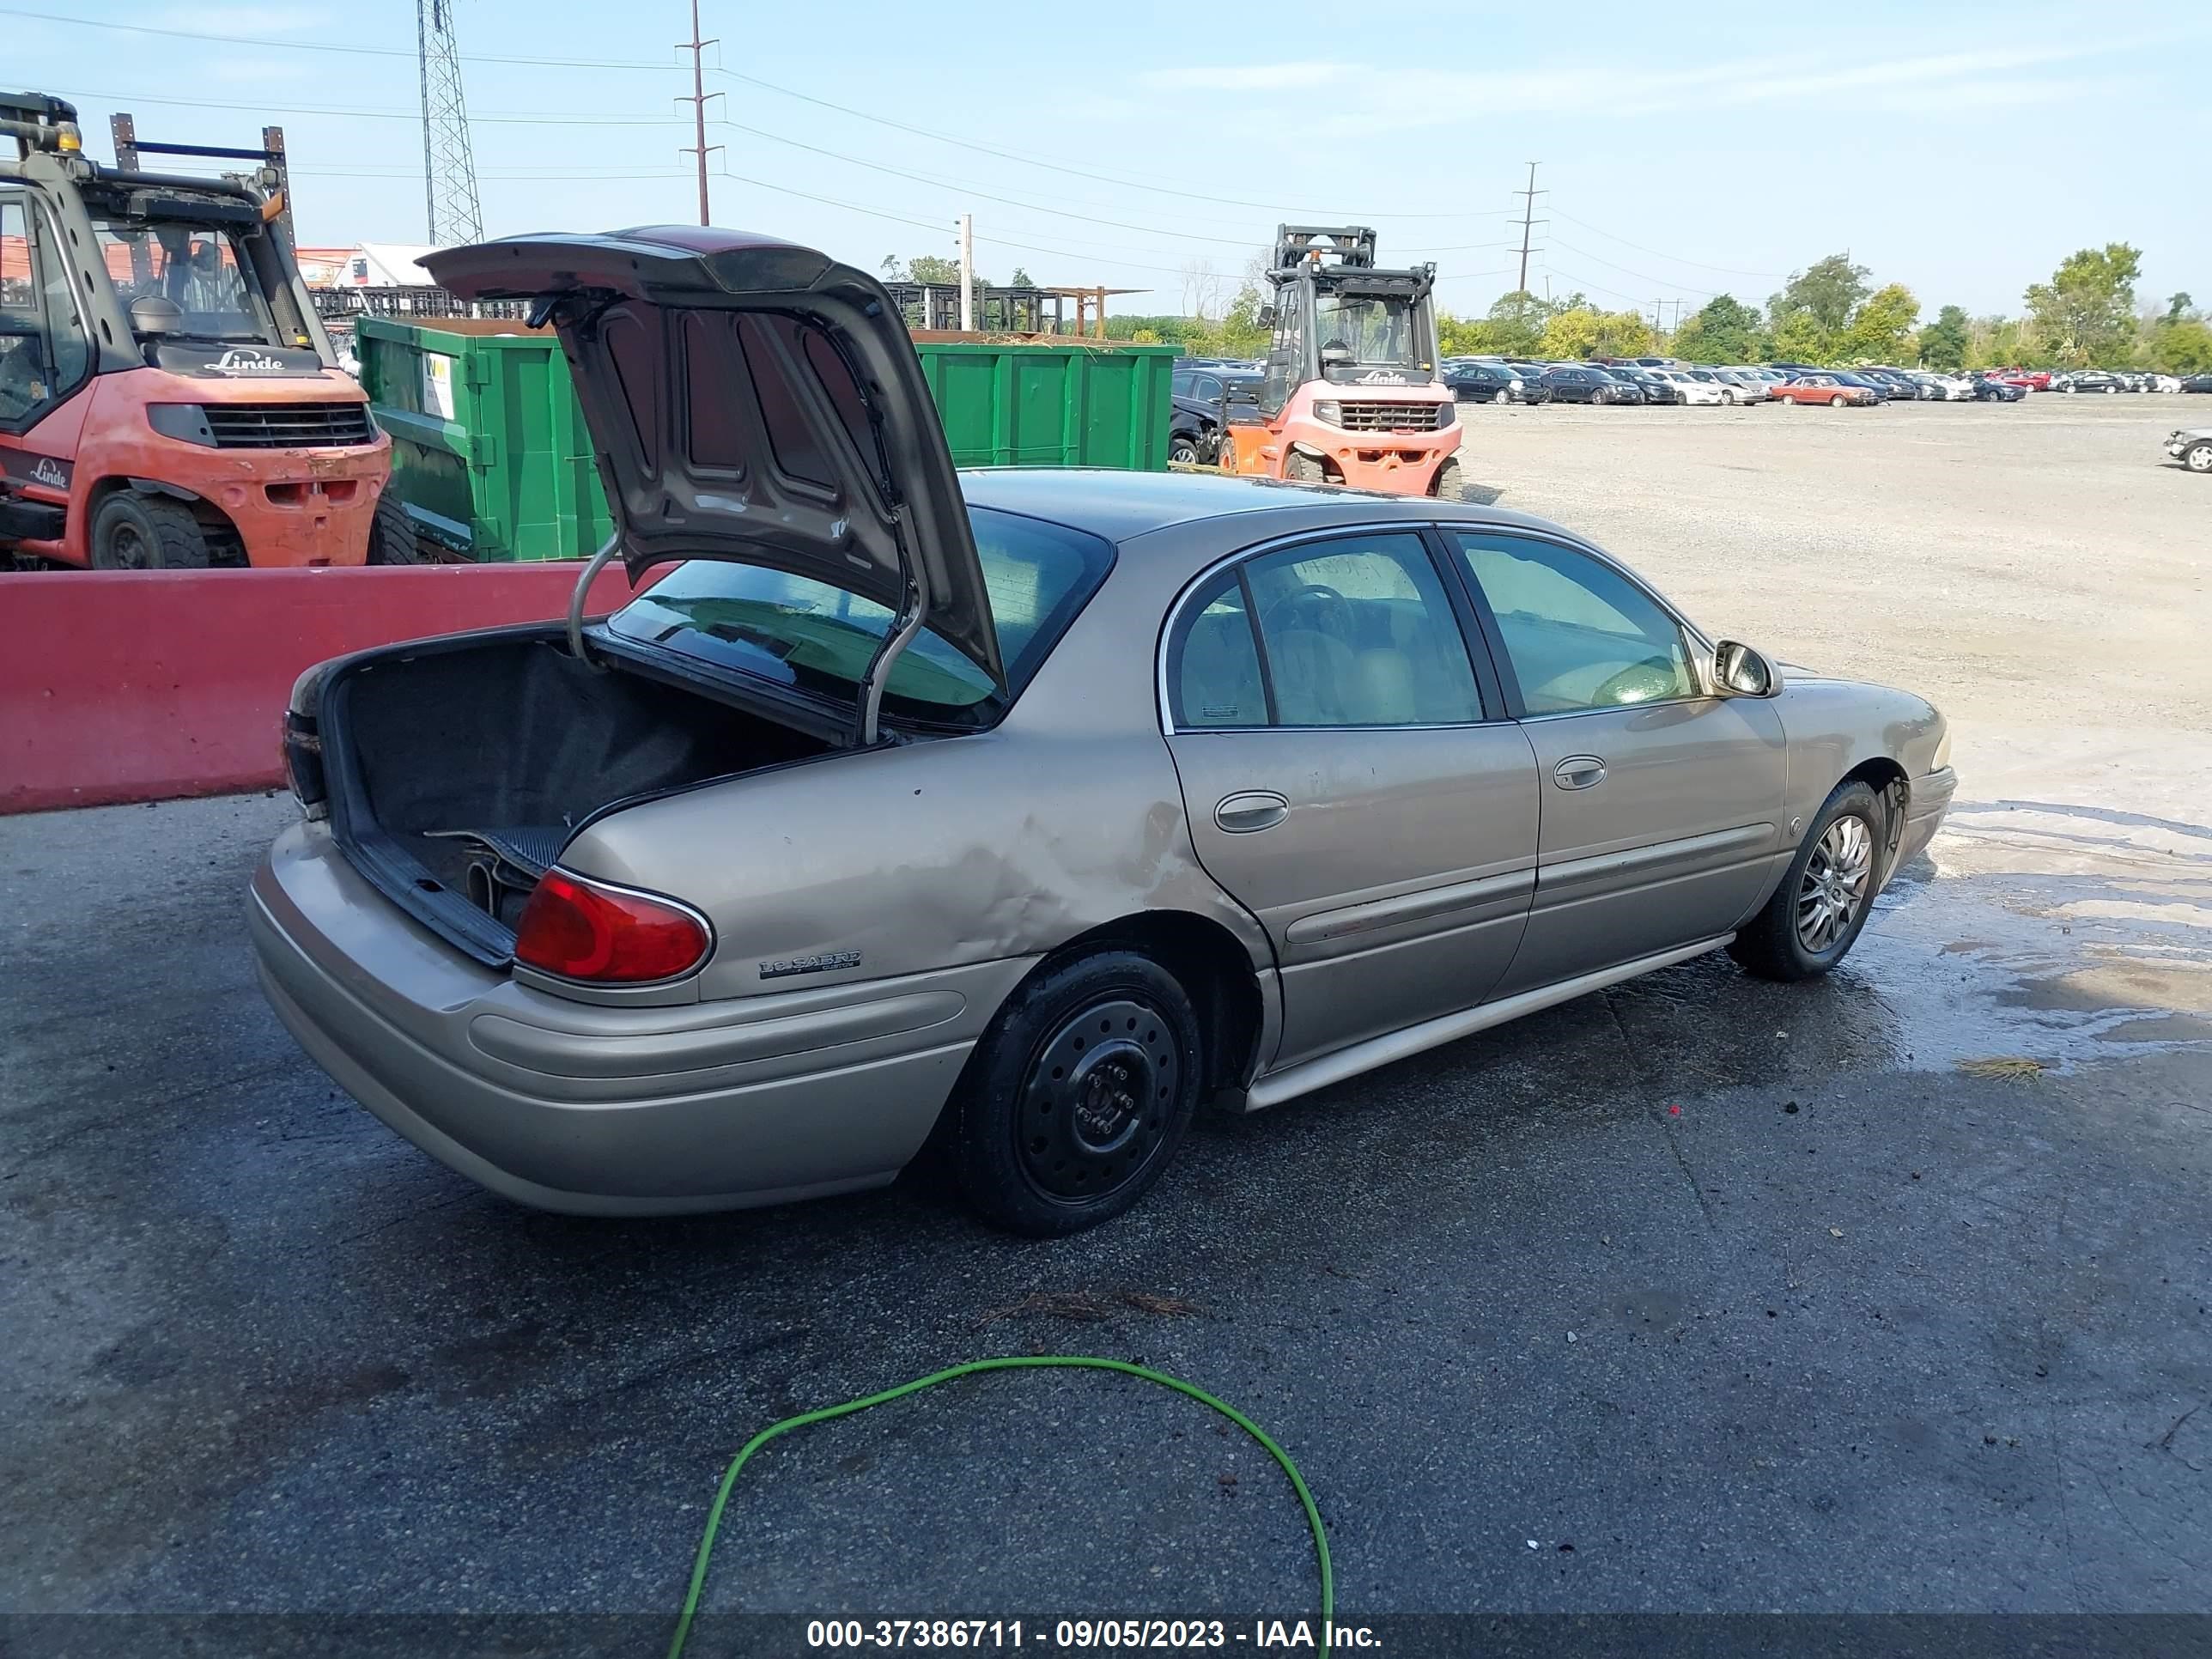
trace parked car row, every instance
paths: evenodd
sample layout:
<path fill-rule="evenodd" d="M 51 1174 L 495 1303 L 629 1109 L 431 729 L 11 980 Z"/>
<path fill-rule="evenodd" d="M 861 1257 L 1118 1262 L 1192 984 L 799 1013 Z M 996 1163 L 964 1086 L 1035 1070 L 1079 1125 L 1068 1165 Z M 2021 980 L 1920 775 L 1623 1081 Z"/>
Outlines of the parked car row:
<path fill-rule="evenodd" d="M 1541 404 L 1545 402 L 1743 406 L 1768 402 L 1867 406 L 1894 401 L 2019 401 L 2027 388 L 2004 380 L 1876 366 L 1843 370 L 1799 363 L 1721 366 L 1695 365 L 1659 357 L 1564 362 L 1531 358 L 1467 357 L 1445 360 L 1443 378 L 1462 402 Z"/>
<path fill-rule="evenodd" d="M 2072 393 L 2099 392 L 2106 393 L 2130 392 L 2179 393 L 2185 385 L 2180 377 L 2148 371 L 2108 371 L 2091 368 L 2052 375 L 2046 390 Z"/>

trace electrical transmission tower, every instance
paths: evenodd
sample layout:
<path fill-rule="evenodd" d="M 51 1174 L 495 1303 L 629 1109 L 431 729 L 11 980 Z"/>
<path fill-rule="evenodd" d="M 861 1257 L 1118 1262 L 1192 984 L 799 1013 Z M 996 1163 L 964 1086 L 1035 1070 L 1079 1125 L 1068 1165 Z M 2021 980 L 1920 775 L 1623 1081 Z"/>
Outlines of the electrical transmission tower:
<path fill-rule="evenodd" d="M 483 222 L 450 0 L 416 0 L 423 149 L 428 242 L 440 247 L 482 240 Z"/>

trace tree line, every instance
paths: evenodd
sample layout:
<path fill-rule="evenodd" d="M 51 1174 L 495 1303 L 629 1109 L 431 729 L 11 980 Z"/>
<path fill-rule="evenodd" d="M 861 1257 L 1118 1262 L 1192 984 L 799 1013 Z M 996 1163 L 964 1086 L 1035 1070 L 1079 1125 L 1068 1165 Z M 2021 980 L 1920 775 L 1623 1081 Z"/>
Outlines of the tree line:
<path fill-rule="evenodd" d="M 2048 281 L 2027 288 L 2021 315 L 1973 315 L 1957 305 L 1945 305 L 1924 325 L 1918 297 L 1904 283 L 1870 284 L 1871 270 L 1838 252 L 1798 270 L 1764 306 L 1718 294 L 1668 334 L 1637 311 L 1605 309 L 1578 293 L 1554 301 L 1523 292 L 1504 295 L 1480 317 L 1438 316 L 1440 343 L 1446 355 L 1496 355 L 1566 359 L 1668 354 L 1698 362 L 1881 363 L 1949 370 L 2029 365 L 2063 368 L 2149 368 L 2179 374 L 2212 370 L 2212 320 L 2187 292 L 2139 305 L 2140 251 L 2123 242 L 2076 251 L 2062 262 Z M 1188 355 L 1245 357 L 1265 352 L 1268 334 L 1257 322 L 1263 292 L 1254 271 L 1218 317 L 1117 316 L 1109 319 L 1109 336 L 1136 341 L 1180 343 Z"/>

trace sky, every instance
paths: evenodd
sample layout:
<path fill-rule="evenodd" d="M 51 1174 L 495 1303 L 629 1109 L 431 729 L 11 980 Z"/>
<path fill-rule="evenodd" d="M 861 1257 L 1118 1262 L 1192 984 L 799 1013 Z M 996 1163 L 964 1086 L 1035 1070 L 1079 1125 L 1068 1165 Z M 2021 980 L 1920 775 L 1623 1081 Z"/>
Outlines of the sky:
<path fill-rule="evenodd" d="M 2212 304 L 2212 214 L 2199 183 L 2212 143 L 2212 19 L 2171 8 L 1863 0 L 1850 6 L 1501 5 L 1442 0 L 1404 9 L 1292 0 L 1244 9 L 1144 3 L 976 9 L 964 26 L 909 0 L 845 0 L 837 7 L 701 0 L 708 59 L 714 221 L 815 246 L 872 270 L 886 257 L 954 252 L 956 216 L 974 214 L 979 270 L 994 279 L 1139 289 L 1116 311 L 1216 309 L 1281 221 L 1374 225 L 1385 264 L 1435 260 L 1444 309 L 1477 314 L 1518 284 L 1523 188 L 1537 162 L 1528 288 L 1674 318 L 1721 291 L 1759 302 L 1808 264 L 1838 250 L 1936 307 L 2008 313 L 2073 249 L 2121 240 L 2143 250 L 2141 299 L 2185 290 Z M 108 115 L 130 110 L 143 139 L 249 144 L 265 119 L 286 127 L 302 244 L 426 240 L 414 6 L 398 0 L 354 4 L 33 0 L 0 8 L 5 79 L 75 101 L 93 155 L 106 159 Z M 688 106 L 690 12 L 681 0 L 453 0 L 487 235 L 696 220 Z"/>

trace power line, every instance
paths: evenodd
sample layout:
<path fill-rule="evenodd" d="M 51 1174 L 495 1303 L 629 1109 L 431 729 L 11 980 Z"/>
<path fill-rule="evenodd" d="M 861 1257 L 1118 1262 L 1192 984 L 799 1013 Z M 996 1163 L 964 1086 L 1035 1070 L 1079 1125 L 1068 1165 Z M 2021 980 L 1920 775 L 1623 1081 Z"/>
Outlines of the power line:
<path fill-rule="evenodd" d="M 712 72 L 760 88 L 901 131 L 1040 169 L 1219 206 L 1231 205 L 1303 216 L 1335 216 L 1335 210 L 1237 199 L 1070 167 L 902 122 L 717 65 Z M 374 57 L 410 57 L 402 49 L 320 40 L 287 40 L 108 21 L 17 8 L 0 7 L 0 15 L 44 22 L 218 44 Z M 463 62 L 526 66 L 665 73 L 676 64 L 635 60 L 596 60 L 520 55 L 471 53 Z M 1360 215 L 1367 218 L 1455 220 L 1491 216 L 1494 210 L 1401 212 L 1367 208 Z"/>
<path fill-rule="evenodd" d="M 1554 238 L 1554 245 L 1565 250 L 1592 259 L 1603 265 L 1634 277 L 1707 298 L 1717 297 L 1714 291 L 1699 289 L 1692 285 L 1621 266 L 1585 250 L 1580 249 Z"/>
<path fill-rule="evenodd" d="M 1720 266 L 1666 253 L 1629 240 L 1560 210 L 1552 210 L 1558 216 L 1635 250 L 1663 259 L 1717 272 L 1784 281 L 1788 280 L 1788 273 L 1758 271 Z"/>

